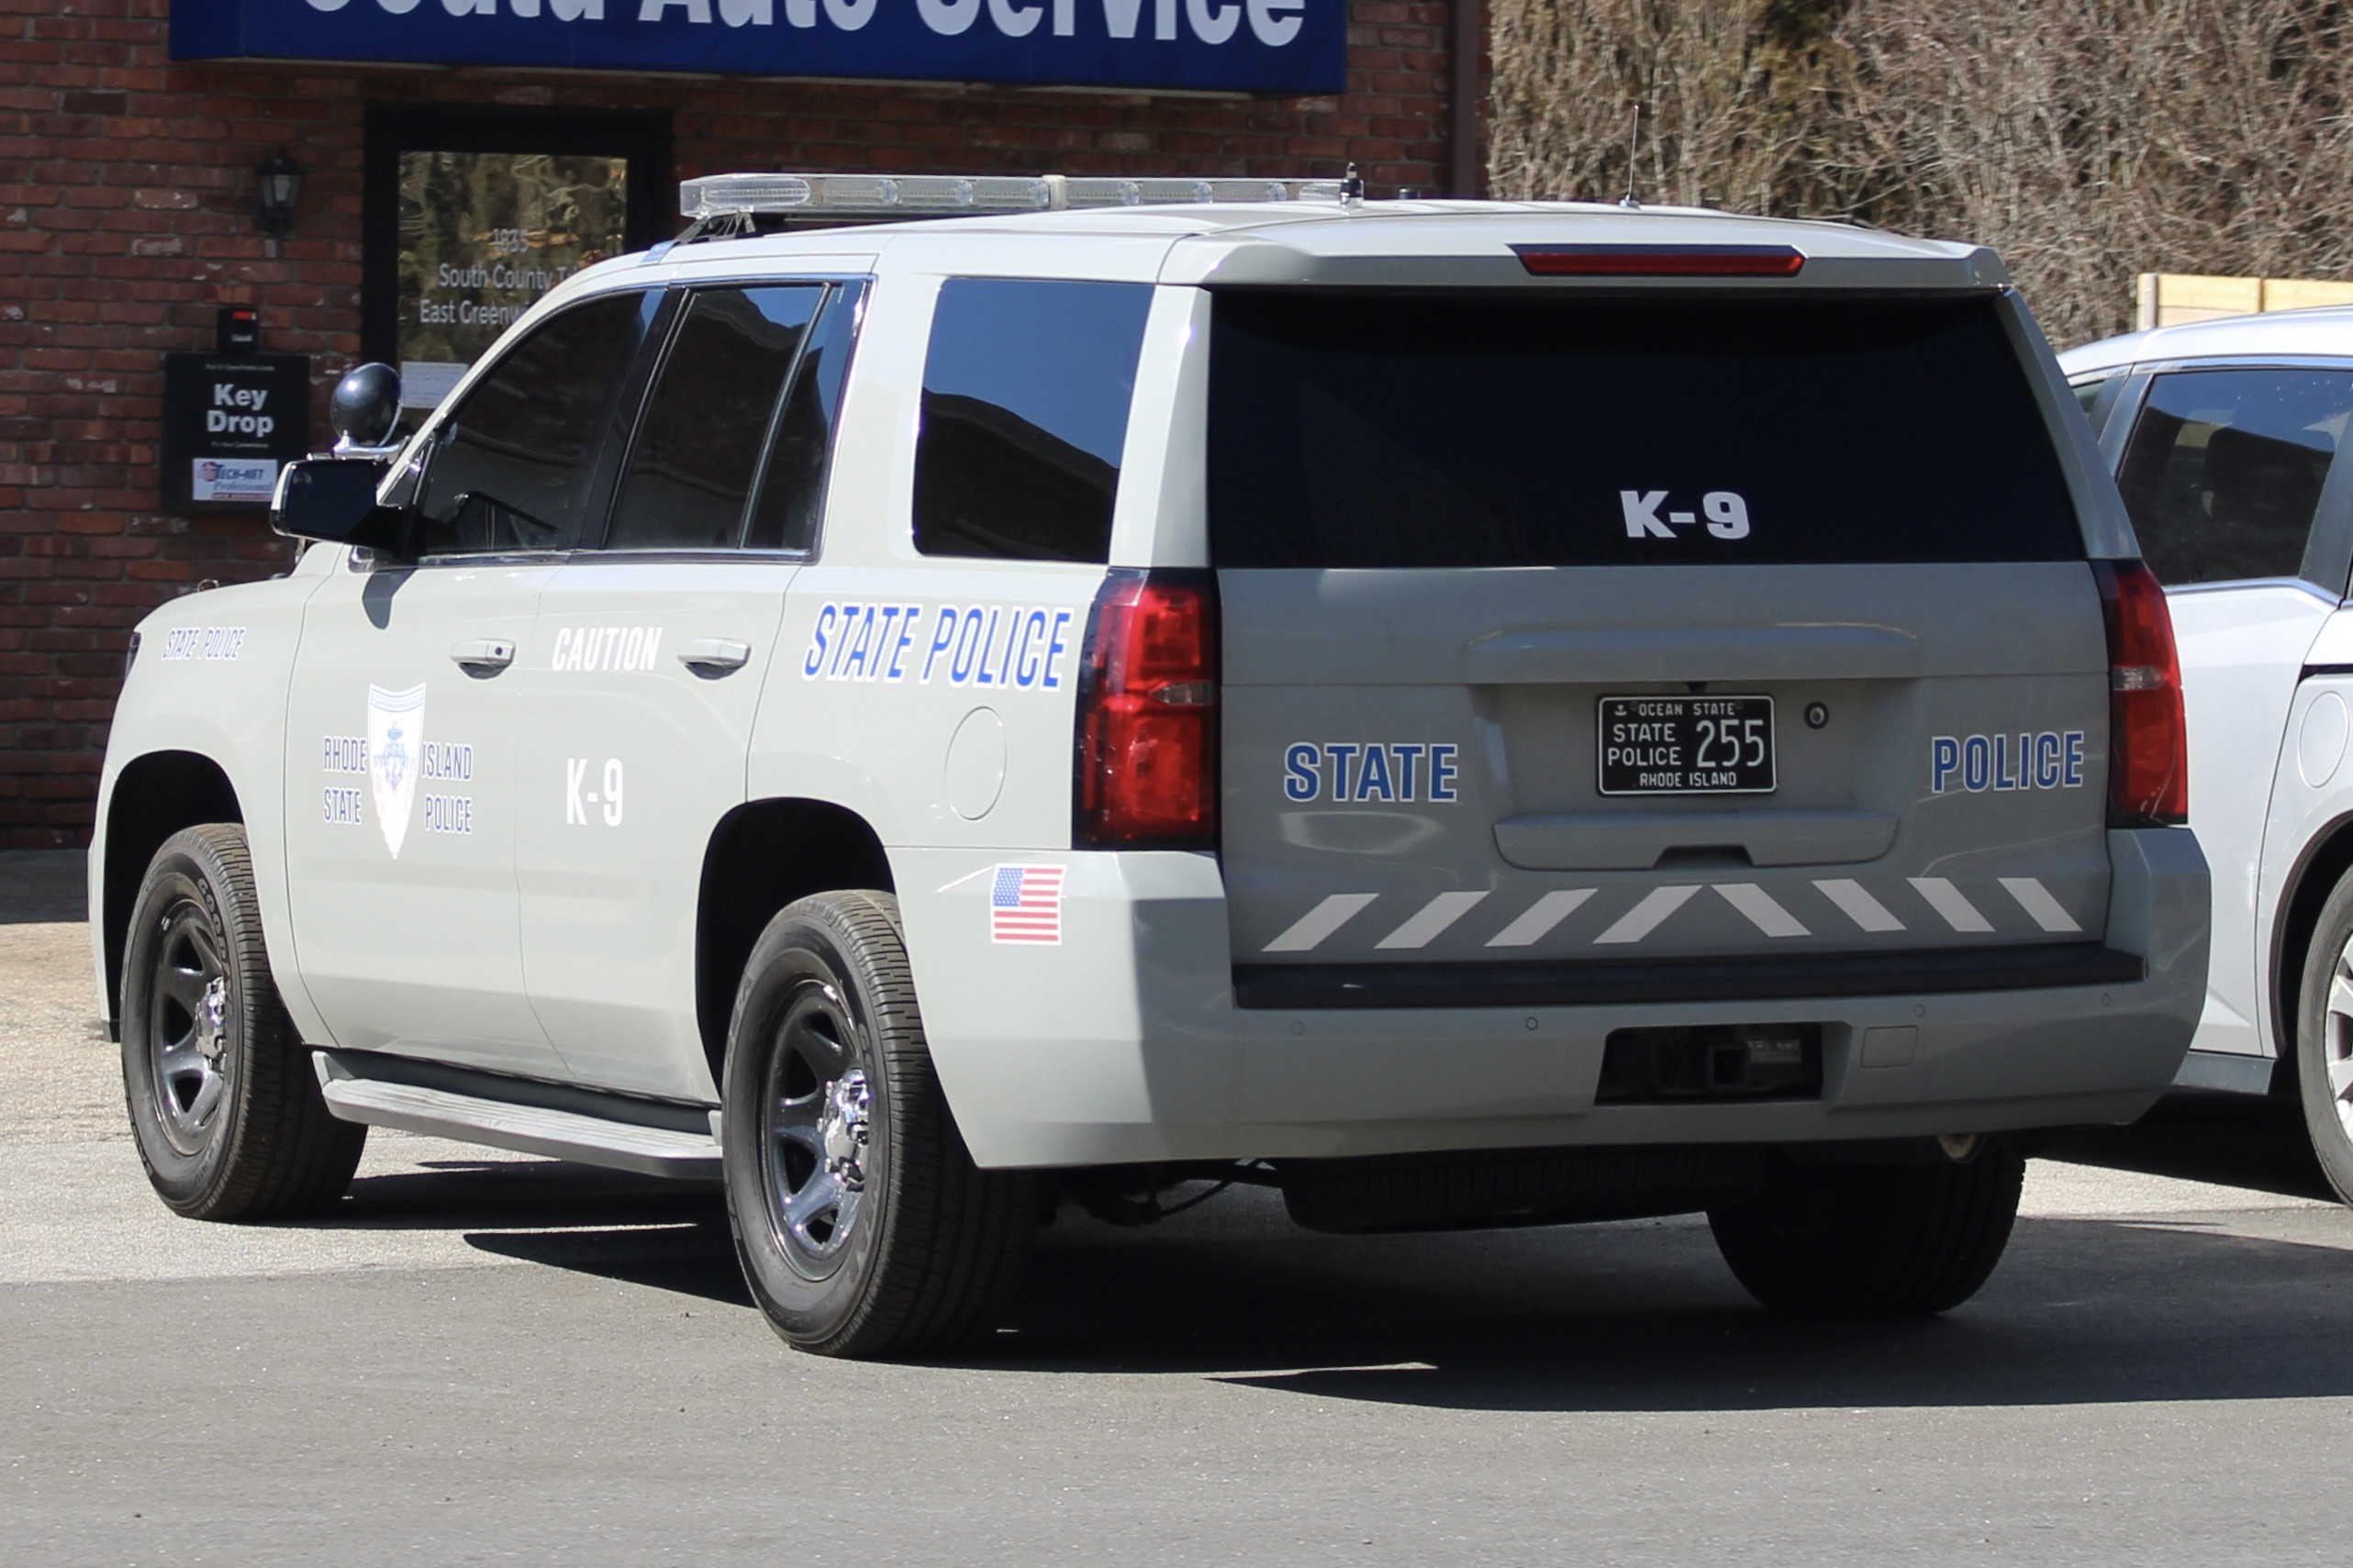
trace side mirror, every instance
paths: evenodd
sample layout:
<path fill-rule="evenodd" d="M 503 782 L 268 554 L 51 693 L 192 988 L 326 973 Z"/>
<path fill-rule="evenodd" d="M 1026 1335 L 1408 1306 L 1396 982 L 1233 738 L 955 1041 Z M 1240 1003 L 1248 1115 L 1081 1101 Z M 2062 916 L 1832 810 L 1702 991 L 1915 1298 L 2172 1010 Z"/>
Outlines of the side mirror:
<path fill-rule="evenodd" d="M 330 397 L 330 419 L 340 437 L 334 450 L 343 455 L 388 456 L 387 447 L 398 425 L 402 408 L 400 375 L 389 365 L 372 361 L 352 369 L 338 384 Z"/>
<path fill-rule="evenodd" d="M 385 550 L 398 549 L 407 516 L 401 509 L 378 506 L 376 490 L 384 470 L 377 461 L 327 458 L 302 460 L 286 464 L 281 472 L 270 515 L 273 529 L 285 536 Z"/>

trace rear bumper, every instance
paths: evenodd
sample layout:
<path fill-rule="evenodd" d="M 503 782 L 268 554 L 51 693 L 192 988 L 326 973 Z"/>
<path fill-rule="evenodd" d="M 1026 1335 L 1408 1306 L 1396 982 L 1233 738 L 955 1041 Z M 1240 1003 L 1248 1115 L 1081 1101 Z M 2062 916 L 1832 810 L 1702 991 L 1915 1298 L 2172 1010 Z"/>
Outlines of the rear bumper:
<path fill-rule="evenodd" d="M 1899 990 L 1884 976 L 1691 966 L 1688 988 L 1661 995 L 1656 975 L 1639 975 L 1649 999 L 1582 1000 L 1572 984 L 1628 979 L 1569 966 L 1531 966 L 1521 995 L 1350 1006 L 1328 975 L 1235 973 L 1220 873 L 1210 857 L 1171 853 L 1032 854 L 1020 859 L 1067 864 L 1060 945 L 992 943 L 986 871 L 1004 856 L 966 851 L 895 851 L 892 855 L 931 1048 L 967 1143 L 984 1166 L 1048 1166 L 1199 1159 L 1350 1156 L 1422 1151 L 1568 1145 L 1841 1140 L 2130 1120 L 2171 1084 L 2188 1049 L 2204 993 L 2209 890 L 2203 857 L 2186 830 L 2111 833 L 2113 876 L 2105 946 L 2015 951 L 1968 972 L 1965 984 L 1924 971 Z M 1823 1091 L 1816 1101 L 1595 1106 L 1605 1037 L 1631 1025 L 1810 1022 L 1823 1026 Z"/>
<path fill-rule="evenodd" d="M 2129 984 L 2146 978 L 2146 961 L 2092 941 L 1790 958 L 1776 956 L 1703 962 L 1664 960 L 1630 962 L 1366 964 L 1236 964 L 1233 974 L 1236 1005 L 1245 1009 L 1567 1006 L 1589 1006 L 1709 1001 L 1755 1001 L 1825 995 L 1881 996 Z"/>

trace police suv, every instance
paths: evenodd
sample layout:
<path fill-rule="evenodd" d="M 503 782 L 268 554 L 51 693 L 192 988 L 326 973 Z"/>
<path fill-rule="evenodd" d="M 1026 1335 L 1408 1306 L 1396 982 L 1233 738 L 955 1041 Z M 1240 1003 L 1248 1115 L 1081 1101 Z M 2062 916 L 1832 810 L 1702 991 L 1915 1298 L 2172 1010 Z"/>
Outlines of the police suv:
<path fill-rule="evenodd" d="M 963 1341 L 1001 1313 L 1034 1229 L 1061 1201 L 1135 1221 L 1187 1183 L 1277 1185 L 1299 1225 L 1339 1232 L 1546 1223 L 1704 1210 L 1736 1276 L 1772 1307 L 1878 1315 L 1942 1310 L 1973 1293 L 2004 1248 L 2034 1129 L 2135 1118 L 2176 1075 L 2205 988 L 2208 879 L 2182 816 L 2183 729 L 2168 615 L 2069 387 L 1992 253 L 1841 227 L 1560 204 L 1367 202 L 1348 183 L 744 175 L 689 183 L 684 239 L 588 271 L 552 293 L 396 448 L 391 372 L 366 367 L 338 391 L 339 455 L 292 465 L 277 490 L 276 526 L 316 543 L 285 579 L 181 598 L 142 625 L 105 771 L 92 876 L 100 995 L 120 1034 L 131 1120 L 157 1191 L 182 1214 L 224 1219 L 318 1211 L 343 1192 L 370 1124 L 723 1184 L 752 1293 L 788 1341 L 831 1354 L 907 1352 Z"/>
<path fill-rule="evenodd" d="M 2202 1018 L 2179 1082 L 2202 1089 L 2299 1095 L 2314 1151 L 2337 1192 L 2353 1201 L 2353 767 L 2346 764 L 2353 700 L 2353 615 L 2346 608 L 2353 558 L 2353 466 L 2341 459 L 2353 417 L 2353 311 L 2338 307 L 2217 319 L 2109 339 L 2062 355 L 2178 623 L 2192 753 L 2192 820 L 2214 867 L 2213 962 Z"/>

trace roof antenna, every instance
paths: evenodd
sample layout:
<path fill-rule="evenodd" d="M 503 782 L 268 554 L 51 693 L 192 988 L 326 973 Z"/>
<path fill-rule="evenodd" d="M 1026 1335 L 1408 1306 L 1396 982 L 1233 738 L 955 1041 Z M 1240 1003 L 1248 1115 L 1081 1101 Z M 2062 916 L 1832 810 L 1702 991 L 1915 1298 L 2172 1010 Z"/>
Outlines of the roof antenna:
<path fill-rule="evenodd" d="M 1630 133 L 1627 189 L 1619 205 L 1623 209 L 1639 210 L 1641 204 L 1635 195 L 1636 162 L 1638 153 L 1642 104 L 1638 101 L 1632 106 L 1632 122 Z"/>

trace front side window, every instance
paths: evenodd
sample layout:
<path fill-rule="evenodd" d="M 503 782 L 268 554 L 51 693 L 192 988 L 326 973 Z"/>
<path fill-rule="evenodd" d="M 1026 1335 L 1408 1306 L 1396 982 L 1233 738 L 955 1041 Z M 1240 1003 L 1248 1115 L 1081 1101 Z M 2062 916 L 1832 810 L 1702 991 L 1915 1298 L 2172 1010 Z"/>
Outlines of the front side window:
<path fill-rule="evenodd" d="M 952 278 L 941 289 L 927 354 L 914 486 L 914 538 L 925 555 L 1098 562 L 1107 562 L 1119 469 L 1151 292 L 1149 284 Z"/>
<path fill-rule="evenodd" d="M 585 502 L 597 441 L 620 384 L 642 337 L 653 295 L 634 292 L 600 297 L 554 317 L 507 351 L 434 433 L 424 483 L 418 548 L 420 556 L 552 549 L 575 535 Z"/>
<path fill-rule="evenodd" d="M 746 511 L 784 393 L 825 292 L 822 284 L 773 287 L 700 290 L 689 296 L 649 399 L 617 498 L 606 545 L 610 550 L 732 550 L 742 544 Z"/>
<path fill-rule="evenodd" d="M 2325 482 L 2353 411 L 2353 372 L 2280 368 L 2169 373 L 2154 378 L 2126 449 L 2117 480 L 2150 569 L 2168 586 L 2300 575 Z"/>

